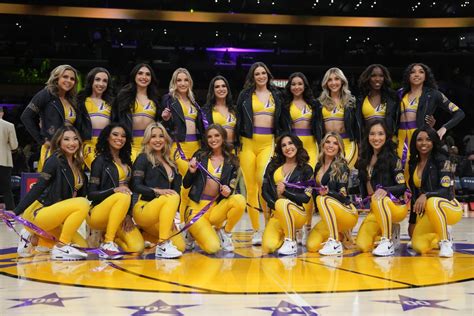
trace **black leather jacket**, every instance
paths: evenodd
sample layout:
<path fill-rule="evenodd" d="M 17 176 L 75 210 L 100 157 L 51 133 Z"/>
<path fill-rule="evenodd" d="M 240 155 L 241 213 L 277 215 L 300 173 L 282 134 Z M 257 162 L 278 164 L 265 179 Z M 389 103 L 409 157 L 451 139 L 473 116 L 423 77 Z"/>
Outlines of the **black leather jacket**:
<path fill-rule="evenodd" d="M 154 167 L 148 159 L 145 153 L 141 153 L 136 159 L 133 165 L 132 184 L 133 191 L 141 195 L 141 200 L 150 201 L 159 196 L 155 194 L 154 188 L 165 189 L 171 189 L 175 191 L 179 194 L 182 181 L 181 175 L 173 168 L 173 180 L 170 184 L 166 170 L 162 164 Z"/>
<path fill-rule="evenodd" d="M 21 116 L 21 120 L 30 134 L 38 144 L 43 144 L 46 140 L 50 141 L 57 129 L 64 126 L 65 118 L 64 108 L 59 98 L 48 91 L 46 87 L 35 95 L 23 112 Z M 77 118 L 74 126 L 78 127 L 78 122 Z M 38 120 L 38 115 L 41 121 L 41 129 Z M 79 116 L 77 109 L 76 110 L 76 115 Z"/>
<path fill-rule="evenodd" d="M 125 111 L 119 111 L 119 105 L 117 101 L 117 99 L 116 98 L 112 105 L 111 120 L 113 122 L 117 122 L 125 125 L 130 132 L 131 134 L 133 131 L 133 116 L 132 112 L 128 109 Z M 157 100 L 150 100 L 153 101 L 156 107 L 156 112 L 155 116 L 154 121 L 157 122 L 161 119 L 161 116 L 159 116 L 159 108 Z"/>
<path fill-rule="evenodd" d="M 386 94 L 382 92 L 381 100 L 381 104 L 385 104 L 386 108 L 385 122 L 389 131 L 394 136 L 398 130 L 396 129 L 397 125 L 398 118 L 397 113 L 399 113 L 399 101 L 395 93 L 391 94 L 391 93 Z M 359 132 L 357 136 L 359 142 L 363 138 L 363 134 L 365 130 L 366 122 L 363 116 L 362 111 L 362 107 L 364 100 L 367 96 L 363 95 L 357 98 L 356 103 L 356 111 L 355 111 L 357 126 Z"/>
<path fill-rule="evenodd" d="M 358 132 L 356 119 L 355 114 L 355 109 L 353 106 L 349 106 L 344 109 L 344 121 L 345 133 L 350 137 L 348 138 L 352 141 L 358 137 Z M 316 137 L 319 144 L 326 133 L 324 129 L 324 124 L 322 110 L 323 105 L 317 99 L 316 106 L 319 118 L 321 123 L 317 125 Z"/>
<path fill-rule="evenodd" d="M 403 195 L 407 188 L 404 176 L 404 171 L 400 160 L 394 153 L 389 157 L 388 167 L 389 173 L 379 171 L 381 161 L 378 159 L 373 169 L 372 174 L 370 181 L 372 187 L 375 193 L 377 185 L 383 186 L 383 189 L 389 192 L 394 196 L 398 198 Z M 367 182 L 368 176 L 367 171 L 363 170 L 359 170 L 360 188 L 360 194 L 364 197 L 368 195 L 367 190 Z"/>
<path fill-rule="evenodd" d="M 409 172 L 410 176 L 409 185 L 413 194 L 412 197 L 412 205 L 420 195 L 424 193 L 427 198 L 434 197 L 441 197 L 450 200 L 454 200 L 454 192 L 453 188 L 454 178 L 454 170 L 455 166 L 451 163 L 448 157 L 442 154 L 440 154 L 435 157 L 430 157 L 428 160 L 422 173 L 421 188 L 416 188 L 413 182 L 413 177 L 416 167 L 416 163 L 411 163 L 409 166 Z"/>
<path fill-rule="evenodd" d="M 237 102 L 237 115 L 236 136 L 239 140 L 240 137 L 253 138 L 253 130 L 254 126 L 253 121 L 252 95 L 255 90 L 248 88 L 240 92 Z M 273 97 L 275 103 L 274 122 L 273 135 L 278 136 L 284 132 L 289 132 L 291 129 L 290 118 L 286 115 L 282 115 L 282 100 L 280 92 L 275 88 L 269 88 L 270 91 Z"/>
<path fill-rule="evenodd" d="M 93 206 L 98 204 L 114 193 L 115 188 L 119 187 L 119 172 L 116 166 L 113 161 L 106 159 L 104 155 L 98 155 L 94 160 L 91 167 L 91 171 L 89 184 L 88 197 L 90 201 L 91 199 Z"/>
<path fill-rule="evenodd" d="M 163 96 L 159 113 L 160 119 L 170 135 L 173 140 L 180 142 L 184 142 L 187 134 L 185 117 L 181 105 L 177 99 L 172 97 L 169 93 Z M 198 135 L 198 140 L 201 139 L 205 129 L 202 117 L 202 111 L 198 108 L 198 114 L 196 120 L 196 131 Z M 167 121 L 162 120 L 161 115 L 163 111 L 166 107 L 169 107 L 172 115 L 170 119 Z"/>
<path fill-rule="evenodd" d="M 319 104 L 319 101 L 318 103 L 315 99 L 308 103 L 312 110 L 311 125 L 311 134 L 315 136 L 317 135 L 318 131 L 321 127 L 322 121 L 321 113 L 318 108 Z M 282 109 L 282 117 L 288 118 L 288 121 L 290 125 L 290 132 L 294 130 L 292 123 L 289 107 L 284 106 Z"/>
<path fill-rule="evenodd" d="M 73 172 L 65 158 L 56 154 L 54 154 L 46 160 L 44 166 L 37 183 L 33 186 L 26 196 L 22 199 L 14 211 L 16 215 L 23 213 L 33 202 L 37 200 L 44 206 L 49 206 L 61 201 L 78 196 L 85 196 L 87 189 L 87 178 L 82 172 L 81 176 L 84 182 L 80 190 L 76 192 L 74 186 L 74 176 Z"/>
<path fill-rule="evenodd" d="M 262 188 L 262 195 L 268 205 L 271 209 L 275 209 L 275 204 L 278 199 L 276 184 L 274 181 L 274 172 L 281 166 L 277 166 L 274 162 L 270 162 L 265 171 Z M 311 199 L 311 191 L 309 190 L 286 187 L 283 193 L 284 197 L 301 206 L 306 203 Z M 307 181 L 311 179 L 313 171 L 309 164 L 302 165 L 298 165 L 292 172 L 287 182 L 292 183 Z"/>
<path fill-rule="evenodd" d="M 434 115 L 435 111 L 439 107 L 445 111 L 451 113 L 452 118 L 442 126 L 448 130 L 454 127 L 465 117 L 465 113 L 458 107 L 451 102 L 444 94 L 437 90 L 427 87 L 423 87 L 422 93 L 419 100 L 416 116 L 417 127 L 421 127 L 425 125 L 425 117 L 428 115 Z M 397 117 L 398 119 L 396 129 L 397 131 L 399 127 L 399 120 L 401 113 L 401 106 L 397 106 Z M 406 92 L 400 89 L 399 92 L 400 101 L 406 93 Z"/>
<path fill-rule="evenodd" d="M 330 180 L 330 173 L 332 169 L 332 163 L 330 167 L 322 177 L 320 185 L 327 186 L 329 191 L 328 195 L 336 199 L 342 203 L 347 205 L 350 204 L 350 199 L 347 192 L 349 175 L 350 173 L 349 167 L 346 164 L 343 168 L 343 172 L 342 176 L 338 179 Z M 322 165 L 319 161 L 316 165 L 314 174 L 315 178 L 319 170 L 322 166 Z"/>
<path fill-rule="evenodd" d="M 191 188 L 189 192 L 189 198 L 195 202 L 199 203 L 201 196 L 206 184 L 207 176 L 204 172 L 199 169 L 197 169 L 195 173 L 192 173 L 188 170 L 183 180 L 183 188 Z M 237 183 L 237 177 L 238 167 L 231 163 L 231 161 L 227 158 L 225 158 L 222 172 L 221 176 L 220 181 L 223 185 L 229 186 L 232 191 L 231 194 L 233 194 L 235 190 Z M 207 169 L 209 161 L 208 157 L 204 157 L 197 160 Z M 219 202 L 225 197 L 220 194 L 216 201 Z M 193 155 L 193 157 L 199 157 L 201 154 L 200 150 Z"/>

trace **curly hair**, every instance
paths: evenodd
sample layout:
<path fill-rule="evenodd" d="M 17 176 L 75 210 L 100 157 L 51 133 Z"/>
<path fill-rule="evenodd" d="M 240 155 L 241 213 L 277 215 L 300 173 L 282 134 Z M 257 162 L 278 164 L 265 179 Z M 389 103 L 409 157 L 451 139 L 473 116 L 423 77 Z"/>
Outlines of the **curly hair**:
<path fill-rule="evenodd" d="M 78 82 L 78 71 L 73 67 L 69 65 L 65 64 L 64 65 L 60 65 L 55 68 L 51 71 L 50 76 L 46 83 L 46 87 L 49 92 L 57 97 L 59 92 L 58 84 L 59 78 L 63 75 L 65 71 L 72 71 L 75 77 L 75 81 L 73 86 L 70 90 L 66 92 L 65 97 L 71 104 L 75 109 L 76 107 L 77 88 Z"/>
<path fill-rule="evenodd" d="M 362 72 L 358 80 L 358 85 L 360 90 L 363 95 L 368 95 L 372 89 L 370 85 L 370 80 L 372 73 L 374 69 L 378 68 L 382 71 L 384 79 L 381 89 L 382 94 L 393 93 L 391 88 L 392 84 L 392 80 L 390 74 L 390 73 L 386 67 L 380 64 L 371 64 Z"/>
<path fill-rule="evenodd" d="M 359 174 L 366 178 L 367 178 L 367 168 L 369 165 L 372 157 L 374 153 L 374 149 L 370 144 L 368 139 L 370 132 L 373 126 L 379 125 L 383 128 L 386 138 L 385 142 L 377 156 L 377 161 L 374 167 L 374 170 L 377 170 L 377 173 L 388 173 L 392 172 L 390 162 L 393 161 L 393 157 L 397 157 L 395 150 L 395 145 L 392 140 L 392 136 L 389 131 L 385 122 L 385 120 L 378 119 L 369 121 L 366 127 L 363 139 L 362 138 L 361 154 L 356 167 L 359 171 Z"/>
<path fill-rule="evenodd" d="M 340 96 L 343 108 L 349 107 L 353 107 L 355 103 L 355 99 L 352 95 L 349 89 L 348 81 L 341 69 L 334 67 L 327 70 L 323 78 L 321 83 L 322 91 L 318 99 L 323 106 L 329 110 L 333 110 L 337 106 L 332 99 L 331 94 L 327 85 L 329 80 L 330 75 L 335 74 L 336 77 L 340 79 L 342 83 L 340 91 Z"/>
<path fill-rule="evenodd" d="M 302 79 L 304 85 L 303 98 L 306 103 L 311 106 L 314 103 L 315 99 L 311 88 L 309 84 L 308 80 L 304 74 L 300 72 L 295 72 L 290 75 L 287 83 L 284 90 L 285 103 L 284 105 L 288 110 L 293 100 L 293 95 L 291 91 L 291 85 L 294 78 L 298 78 Z"/>
<path fill-rule="evenodd" d="M 410 150 L 409 165 L 416 165 L 420 160 L 419 152 L 416 146 L 416 140 L 420 132 L 427 132 L 429 139 L 433 142 L 433 146 L 432 150 L 430 154 L 431 157 L 436 157 L 440 155 L 448 156 L 448 153 L 442 149 L 442 143 L 437 133 L 433 128 L 428 125 L 425 125 L 421 127 L 416 129 L 413 134 L 410 143 Z"/>
<path fill-rule="evenodd" d="M 113 161 L 112 153 L 110 149 L 109 138 L 113 129 L 116 128 L 122 128 L 125 132 L 126 138 L 124 146 L 119 150 L 119 156 L 122 162 L 130 166 L 132 165 L 131 156 L 131 134 L 124 124 L 115 122 L 114 121 L 102 130 L 98 138 L 95 150 L 97 156 L 102 155 L 108 161 Z"/>
<path fill-rule="evenodd" d="M 84 161 L 83 158 L 83 149 L 82 151 L 83 142 L 78 131 L 75 127 L 68 123 L 67 123 L 56 131 L 51 140 L 51 152 L 52 152 L 59 157 L 64 156 L 64 153 L 61 148 L 61 143 L 64 133 L 68 131 L 71 131 L 75 133 L 77 137 L 79 142 L 79 146 L 78 150 L 74 153 L 73 158 L 73 164 L 78 170 L 82 170 Z"/>
<path fill-rule="evenodd" d="M 425 74 L 425 81 L 423 82 L 423 86 L 425 87 L 429 87 L 434 89 L 438 89 L 438 85 L 437 84 L 433 73 L 430 67 L 422 63 L 412 63 L 405 69 L 403 75 L 402 84 L 403 90 L 405 93 L 411 91 L 410 76 L 410 75 L 413 70 L 414 66 L 419 66 L 424 70 Z"/>
<path fill-rule="evenodd" d="M 213 129 L 218 131 L 222 138 L 223 139 L 222 150 L 225 160 L 230 161 L 234 166 L 239 167 L 239 160 L 232 152 L 231 144 L 230 146 L 225 140 L 227 139 L 227 133 L 225 129 L 221 125 L 217 124 L 212 124 L 204 131 L 204 140 L 203 145 L 196 155 L 198 158 L 200 160 L 206 157 L 210 157 L 213 151 L 209 146 L 207 139 L 208 137 L 209 131 Z"/>
<path fill-rule="evenodd" d="M 146 130 L 145 128 L 142 144 L 142 150 L 141 152 L 146 154 L 148 160 L 154 167 L 160 165 L 160 163 L 155 154 L 153 149 L 149 145 L 150 139 L 151 141 L 153 129 L 159 129 L 163 133 L 165 140 L 165 144 L 161 151 L 161 156 L 172 168 L 176 169 L 176 165 L 174 161 L 170 157 L 171 148 L 172 140 L 165 128 L 161 123 L 156 123 L 156 122 L 147 126 Z"/>
<path fill-rule="evenodd" d="M 256 88 L 256 84 L 254 76 L 255 70 L 259 67 L 260 67 L 264 68 L 266 72 L 268 77 L 267 86 L 268 89 L 273 88 L 273 83 L 272 85 L 271 80 L 274 78 L 268 67 L 262 62 L 254 62 L 256 63 L 252 64 L 247 74 L 244 86 L 244 89 L 250 88 L 253 92 Z"/>
<path fill-rule="evenodd" d="M 231 93 L 230 86 L 227 79 L 224 77 L 220 75 L 218 75 L 211 79 L 208 90 L 206 104 L 209 108 L 213 109 L 216 103 L 216 98 L 214 90 L 214 85 L 217 80 L 222 80 L 227 88 L 228 94 L 227 94 L 225 102 L 227 107 L 231 113 L 235 113 L 235 109 L 233 103 L 232 95 Z"/>
<path fill-rule="evenodd" d="M 111 75 L 107 69 L 100 67 L 96 67 L 91 69 L 87 75 L 86 79 L 86 83 L 84 89 L 79 92 L 78 97 L 78 103 L 81 104 L 85 102 L 86 98 L 91 96 L 93 92 L 93 88 L 92 88 L 95 78 L 98 73 L 105 73 L 108 78 L 107 87 L 103 93 L 101 97 L 107 104 L 111 105 L 113 100 L 114 94 L 114 89 Z"/>
<path fill-rule="evenodd" d="M 284 138 L 289 137 L 295 146 L 297 150 L 296 159 L 298 166 L 302 166 L 309 162 L 309 156 L 306 150 L 303 146 L 303 144 L 299 137 L 295 135 L 288 132 L 285 132 L 276 139 L 275 146 L 274 154 L 270 162 L 275 168 L 276 168 L 282 165 L 286 162 L 286 158 L 283 153 L 282 146 L 282 142 Z"/>
<path fill-rule="evenodd" d="M 323 150 L 323 146 L 329 137 L 334 137 L 337 141 L 339 150 L 335 157 L 331 168 L 330 177 L 331 181 L 338 180 L 342 177 L 344 172 L 344 168 L 348 168 L 347 162 L 344 156 L 344 144 L 341 137 L 338 133 L 334 132 L 328 132 L 323 138 L 320 144 L 319 154 L 318 159 L 318 163 L 324 164 L 325 160 L 325 155 Z"/>

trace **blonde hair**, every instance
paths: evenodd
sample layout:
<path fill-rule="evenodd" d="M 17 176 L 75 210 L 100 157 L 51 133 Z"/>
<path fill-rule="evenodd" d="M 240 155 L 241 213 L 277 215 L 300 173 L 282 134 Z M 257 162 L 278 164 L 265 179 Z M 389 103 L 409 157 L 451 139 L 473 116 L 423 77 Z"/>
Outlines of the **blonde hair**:
<path fill-rule="evenodd" d="M 161 123 L 156 123 L 156 122 L 147 126 L 144 132 L 144 135 L 142 143 L 142 150 L 141 152 L 146 154 L 148 160 L 154 167 L 160 165 L 160 161 L 156 157 L 154 151 L 149 144 L 152 137 L 152 133 L 153 129 L 157 128 L 161 130 L 163 134 L 165 139 L 165 143 L 163 148 L 161 154 L 163 158 L 171 167 L 176 169 L 176 165 L 174 161 L 170 157 L 171 145 L 172 141 L 171 138 L 164 127 Z"/>
<path fill-rule="evenodd" d="M 327 86 L 329 79 L 330 75 L 334 74 L 340 79 L 342 83 L 340 93 L 340 97 L 342 104 L 343 108 L 354 106 L 355 102 L 355 98 L 352 95 L 349 89 L 348 81 L 341 69 L 334 67 L 327 70 L 322 80 L 321 87 L 322 85 L 322 91 L 318 99 L 322 105 L 331 111 L 337 106 L 331 96 L 330 90 Z"/>
<path fill-rule="evenodd" d="M 83 153 L 83 142 L 81 137 L 79 133 L 76 128 L 68 123 L 57 130 L 53 136 L 51 140 L 51 152 L 55 153 L 58 157 L 65 156 L 61 148 L 61 143 L 63 136 L 65 132 L 70 131 L 74 132 L 79 142 L 79 146 L 78 150 L 74 153 L 73 158 L 73 164 L 77 171 L 82 170 L 84 162 Z"/>
<path fill-rule="evenodd" d="M 331 167 L 330 178 L 332 181 L 341 179 L 343 172 L 344 167 L 347 167 L 347 162 L 344 156 L 344 145 L 343 141 L 341 137 L 338 133 L 332 132 L 328 132 L 323 138 L 320 144 L 318 160 L 319 163 L 324 164 L 325 160 L 325 154 L 324 156 L 323 146 L 329 137 L 333 137 L 336 138 L 338 144 L 339 150 L 335 157 Z"/>
<path fill-rule="evenodd" d="M 177 98 L 178 96 L 177 91 L 176 93 L 177 87 L 177 78 L 180 73 L 184 73 L 187 77 L 189 81 L 189 88 L 187 92 L 187 96 L 192 103 L 195 103 L 195 99 L 193 91 L 192 92 L 193 86 L 193 81 L 191 76 L 188 70 L 184 68 L 179 68 L 174 71 L 174 72 L 170 81 L 169 88 L 169 93 L 173 98 Z"/>
<path fill-rule="evenodd" d="M 77 87 L 79 78 L 78 77 L 78 73 L 76 69 L 69 65 L 65 64 L 64 65 L 60 65 L 55 68 L 51 71 L 50 76 L 46 83 L 46 87 L 50 93 L 54 95 L 59 96 L 59 89 L 58 84 L 59 78 L 63 75 L 65 71 L 69 70 L 73 72 L 75 77 L 75 81 L 72 89 L 66 92 L 65 97 L 73 106 L 77 105 L 75 104 L 77 93 Z"/>

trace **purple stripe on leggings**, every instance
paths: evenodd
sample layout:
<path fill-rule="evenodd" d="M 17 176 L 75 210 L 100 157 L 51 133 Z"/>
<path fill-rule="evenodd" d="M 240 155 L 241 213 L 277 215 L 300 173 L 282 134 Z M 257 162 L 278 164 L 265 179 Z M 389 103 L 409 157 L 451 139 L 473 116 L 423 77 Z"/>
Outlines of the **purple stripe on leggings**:
<path fill-rule="evenodd" d="M 416 121 L 410 121 L 408 122 L 401 122 L 400 125 L 400 129 L 408 130 L 411 129 L 415 129 L 417 128 Z"/>
<path fill-rule="evenodd" d="M 294 131 L 294 133 L 298 136 L 311 136 L 311 129 L 303 128 L 296 128 L 292 130 Z"/>
<path fill-rule="evenodd" d="M 198 140 L 198 135 L 196 134 L 186 134 L 185 138 L 185 142 L 196 141 Z"/>

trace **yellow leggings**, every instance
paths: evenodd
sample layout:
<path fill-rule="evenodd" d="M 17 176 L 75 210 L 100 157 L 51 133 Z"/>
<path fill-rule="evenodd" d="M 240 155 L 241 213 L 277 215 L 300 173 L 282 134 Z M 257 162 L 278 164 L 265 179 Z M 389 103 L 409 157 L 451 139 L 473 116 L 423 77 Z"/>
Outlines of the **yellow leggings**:
<path fill-rule="evenodd" d="M 92 229 L 101 230 L 105 230 L 104 242 L 112 242 L 115 240 L 116 234 L 122 223 L 129 209 L 131 201 L 131 195 L 118 192 L 111 195 L 97 205 L 93 207 L 87 219 L 87 223 Z"/>
<path fill-rule="evenodd" d="M 358 158 L 358 147 L 354 140 L 353 142 L 348 138 L 343 138 L 344 148 L 344 155 L 347 161 L 348 165 L 350 169 L 353 169 Z"/>
<path fill-rule="evenodd" d="M 115 243 L 123 250 L 127 252 L 135 252 L 139 253 L 143 252 L 144 248 L 144 241 L 143 237 L 141 233 L 137 227 L 133 227 L 130 231 L 125 232 L 121 226 L 116 233 Z"/>
<path fill-rule="evenodd" d="M 296 230 L 302 227 L 306 221 L 306 212 L 304 208 L 287 199 L 278 199 L 275 204 L 275 210 L 272 219 L 276 219 L 277 222 L 273 221 L 270 226 L 270 220 L 266 227 L 263 235 L 262 246 L 264 252 L 272 253 L 281 246 L 284 237 L 295 241 Z"/>
<path fill-rule="evenodd" d="M 408 163 L 410 152 L 409 150 L 412 136 L 414 132 L 417 129 L 407 129 L 399 128 L 398 133 L 397 154 L 400 159 L 402 159 L 405 141 L 406 138 L 407 140 L 407 144 L 406 159 L 404 167 L 404 172 L 407 183 L 409 178 Z"/>
<path fill-rule="evenodd" d="M 211 254 L 220 250 L 220 241 L 213 226 L 219 229 L 223 226 L 224 222 L 227 221 L 224 228 L 226 232 L 231 232 L 233 228 L 241 218 L 245 209 L 246 204 L 245 199 L 241 194 L 234 194 L 216 204 L 214 203 L 204 216 L 203 216 L 188 229 L 201 248 L 206 252 Z M 201 200 L 198 204 L 190 199 L 188 210 L 187 208 L 185 218 L 187 222 L 193 218 L 197 213 L 210 202 L 207 200 Z"/>
<path fill-rule="evenodd" d="M 89 201 L 85 198 L 81 197 L 77 197 L 61 201 L 49 206 L 43 207 L 43 205 L 37 201 L 31 204 L 25 211 L 22 217 L 47 232 L 49 232 L 57 237 L 59 241 L 66 244 L 70 244 L 76 237 L 77 230 L 86 217 L 89 209 Z"/>
<path fill-rule="evenodd" d="M 43 168 L 45 162 L 47 158 L 48 158 L 51 156 L 51 152 L 50 147 L 45 144 L 44 143 L 41 147 L 39 161 L 38 160 L 37 172 L 41 172 Z"/>
<path fill-rule="evenodd" d="M 422 254 L 426 253 L 432 249 L 437 247 L 438 241 L 448 239 L 447 225 L 453 225 L 460 221 L 463 213 L 463 209 L 460 203 L 455 199 L 451 201 L 440 197 L 433 197 L 426 200 L 425 213 L 423 216 L 419 217 L 415 227 L 412 239 L 412 245 L 414 250 Z"/>
<path fill-rule="evenodd" d="M 370 207 L 371 211 L 361 225 L 357 236 L 356 243 L 359 249 L 364 252 L 367 252 L 371 250 L 377 237 L 381 236 L 390 239 L 392 236 L 392 223 L 397 223 L 402 221 L 406 217 L 408 210 L 407 205 L 397 204 L 391 201 L 389 197 L 385 197 L 379 200 L 371 199 Z"/>
<path fill-rule="evenodd" d="M 307 150 L 310 160 L 308 162 L 313 169 L 315 168 L 319 151 L 318 144 L 317 146 L 317 141 L 314 136 L 298 136 L 303 143 L 303 147 Z M 311 226 L 314 207 L 314 202 L 311 198 L 310 201 L 303 205 L 306 211 L 307 220 L 306 221 L 306 225 Z"/>
<path fill-rule="evenodd" d="M 132 148 L 131 159 L 133 163 L 141 151 L 142 148 L 143 136 L 133 136 L 132 141 Z"/>
<path fill-rule="evenodd" d="M 88 169 L 91 170 L 91 167 L 92 163 L 96 157 L 95 150 L 96 145 L 97 143 L 98 137 L 93 137 L 91 138 L 93 139 L 84 141 L 83 146 L 83 150 L 84 162 Z"/>
<path fill-rule="evenodd" d="M 265 213 L 266 211 L 266 204 L 261 196 L 260 188 L 262 187 L 264 173 L 267 165 L 273 153 L 274 147 L 274 136 L 270 134 L 254 134 L 252 139 L 242 137 L 242 149 L 239 155 L 240 162 L 246 188 L 247 198 L 247 202 L 252 207 L 248 207 L 248 212 L 250 217 L 252 228 L 256 231 L 260 229 L 259 214 L 259 205 L 261 205 Z"/>

